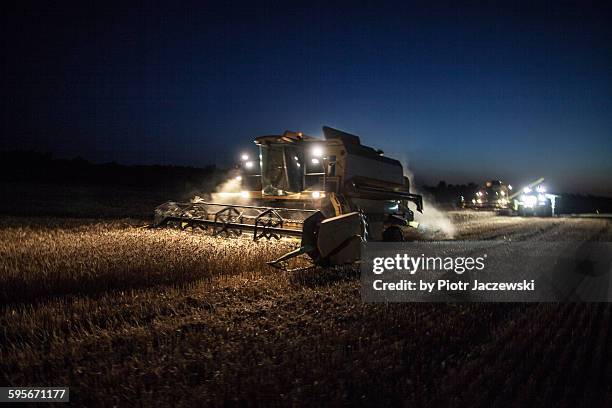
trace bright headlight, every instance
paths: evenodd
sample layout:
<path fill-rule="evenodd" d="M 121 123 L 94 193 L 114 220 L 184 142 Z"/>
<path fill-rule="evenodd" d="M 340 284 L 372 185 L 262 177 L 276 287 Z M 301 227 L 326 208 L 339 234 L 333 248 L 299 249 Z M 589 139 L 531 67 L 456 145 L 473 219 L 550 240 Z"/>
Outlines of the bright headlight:
<path fill-rule="evenodd" d="M 533 195 L 525 195 L 527 196 L 523 196 L 523 202 L 525 207 L 534 207 L 537 203 L 537 197 Z"/>
<path fill-rule="evenodd" d="M 323 154 L 323 148 L 320 146 L 315 146 L 312 148 L 312 152 L 311 152 L 314 157 L 321 157 Z"/>
<path fill-rule="evenodd" d="M 248 154 L 243 154 L 242 153 L 241 158 L 243 161 L 247 161 L 249 158 Z"/>
<path fill-rule="evenodd" d="M 313 191 L 311 194 L 311 195 L 313 199 L 317 199 L 320 198 L 321 194 L 319 191 Z"/>
<path fill-rule="evenodd" d="M 240 194 L 242 198 L 249 198 L 249 192 L 247 191 L 241 191 Z"/>
<path fill-rule="evenodd" d="M 254 164 L 252 161 L 248 161 L 245 163 L 245 167 L 249 169 L 253 168 Z"/>

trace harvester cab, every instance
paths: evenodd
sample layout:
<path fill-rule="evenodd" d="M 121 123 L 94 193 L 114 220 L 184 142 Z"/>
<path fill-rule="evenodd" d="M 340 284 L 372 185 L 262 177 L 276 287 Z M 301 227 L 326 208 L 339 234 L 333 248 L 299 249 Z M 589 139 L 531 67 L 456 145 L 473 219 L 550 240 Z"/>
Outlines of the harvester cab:
<path fill-rule="evenodd" d="M 401 162 L 384 156 L 383 152 L 361 144 L 359 137 L 330 127 L 323 127 L 324 139 L 317 138 L 298 132 L 287 131 L 282 134 L 256 137 L 255 144 L 259 150 L 258 155 L 243 153 L 236 174 L 232 175 L 236 185 L 233 191 L 219 193 L 222 202 L 210 203 L 201 200 L 189 203 L 167 202 L 156 209 L 156 225 L 198 226 L 212 229 L 213 234 L 238 234 L 244 231 L 252 231 L 254 240 L 284 236 L 301 237 L 301 247 L 272 262 L 274 266 L 284 265 L 284 261 L 302 254 L 308 254 L 314 263 L 320 265 L 334 265 L 353 262 L 359 259 L 360 243 L 365 240 L 386 241 L 402 241 L 415 236 L 414 212 L 408 207 L 411 202 L 421 213 L 423 209 L 422 196 L 410 192 L 409 180 L 404 176 Z"/>

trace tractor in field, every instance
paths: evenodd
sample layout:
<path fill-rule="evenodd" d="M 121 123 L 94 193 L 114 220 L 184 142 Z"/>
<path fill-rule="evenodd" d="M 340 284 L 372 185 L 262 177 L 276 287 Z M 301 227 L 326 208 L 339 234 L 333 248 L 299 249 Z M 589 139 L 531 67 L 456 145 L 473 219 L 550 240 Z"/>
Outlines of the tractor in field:
<path fill-rule="evenodd" d="M 155 226 L 170 225 L 211 229 L 214 235 L 239 235 L 246 231 L 251 233 L 254 240 L 291 236 L 302 238 L 299 248 L 271 262 L 271 266 L 284 267 L 285 261 L 306 253 L 316 265 L 335 265 L 353 262 L 360 258 L 361 243 L 366 240 L 383 241 L 403 241 L 413 239 L 416 235 L 417 224 L 408 203 L 413 203 L 419 212 L 423 212 L 423 201 L 421 196 L 410 192 L 410 184 L 399 161 L 385 156 L 383 152 L 361 144 L 359 137 L 330 127 L 323 127 L 323 139 L 306 135 L 300 132 L 286 131 L 282 134 L 257 137 L 254 142 L 258 149 L 258 154 L 244 153 L 226 188 L 214 195 L 215 203 L 197 199 L 187 203 L 166 202 L 155 209 Z"/>

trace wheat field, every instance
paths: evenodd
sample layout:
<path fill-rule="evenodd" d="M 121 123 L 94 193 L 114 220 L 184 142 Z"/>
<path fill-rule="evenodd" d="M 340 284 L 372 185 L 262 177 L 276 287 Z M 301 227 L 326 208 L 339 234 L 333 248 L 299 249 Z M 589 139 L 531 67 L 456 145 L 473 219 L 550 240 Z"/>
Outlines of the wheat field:
<path fill-rule="evenodd" d="M 16 386 L 31 385 L 70 386 L 72 401 L 86 406 L 131 405 L 343 405 L 348 403 L 366 405 L 466 406 L 489 402 L 499 405 L 562 403 L 604 406 L 610 402 L 612 308 L 603 304 L 363 304 L 360 299 L 358 272 L 352 268 L 314 269 L 291 273 L 279 272 L 264 263 L 292 248 L 293 242 L 252 242 L 246 239 L 223 239 L 199 232 L 143 228 L 143 221 L 2 217 L 0 226 L 0 379 L 3 384 Z"/>

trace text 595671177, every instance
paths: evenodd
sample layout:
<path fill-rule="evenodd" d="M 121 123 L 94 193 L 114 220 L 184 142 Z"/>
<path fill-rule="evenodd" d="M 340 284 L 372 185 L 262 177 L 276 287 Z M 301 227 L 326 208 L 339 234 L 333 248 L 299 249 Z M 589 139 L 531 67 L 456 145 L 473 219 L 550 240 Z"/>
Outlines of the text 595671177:
<path fill-rule="evenodd" d="M 68 387 L 0 387 L 0 402 L 69 402 L 69 391 Z"/>

